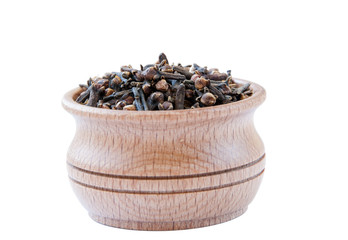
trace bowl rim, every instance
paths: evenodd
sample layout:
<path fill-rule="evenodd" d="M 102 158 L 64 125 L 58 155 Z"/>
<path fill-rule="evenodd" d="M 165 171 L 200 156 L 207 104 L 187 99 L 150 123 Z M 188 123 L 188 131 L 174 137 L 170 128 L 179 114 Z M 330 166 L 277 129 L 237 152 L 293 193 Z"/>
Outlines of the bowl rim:
<path fill-rule="evenodd" d="M 232 78 L 235 82 L 244 84 L 248 83 L 252 84 L 250 86 L 253 90 L 253 94 L 249 97 L 245 99 L 230 103 L 217 105 L 201 108 L 189 109 L 185 109 L 166 111 L 128 111 L 108 109 L 86 106 L 75 101 L 78 94 L 82 92 L 82 88 L 78 87 L 66 92 L 62 100 L 62 105 L 65 110 L 72 114 L 93 116 L 103 116 L 107 115 L 116 117 L 117 116 L 153 116 L 158 117 L 175 116 L 187 114 L 192 114 L 197 113 L 202 114 L 209 113 L 215 110 L 229 110 L 241 112 L 246 110 L 253 109 L 257 107 L 263 103 L 266 97 L 266 92 L 264 88 L 258 84 L 250 81 L 237 78 Z"/>

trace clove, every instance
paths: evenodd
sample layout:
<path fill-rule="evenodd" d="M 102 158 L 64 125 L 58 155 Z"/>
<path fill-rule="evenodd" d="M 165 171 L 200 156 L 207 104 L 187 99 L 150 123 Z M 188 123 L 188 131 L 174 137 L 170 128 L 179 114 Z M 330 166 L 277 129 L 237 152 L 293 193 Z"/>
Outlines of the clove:
<path fill-rule="evenodd" d="M 219 89 L 212 85 L 211 85 L 208 87 L 211 92 L 212 93 L 217 96 L 217 100 L 222 101 L 220 102 L 224 102 L 226 99 L 224 95 Z"/>
<path fill-rule="evenodd" d="M 132 91 L 134 95 L 134 102 L 136 107 L 138 111 L 143 111 L 144 109 L 144 107 L 140 99 L 140 95 L 137 87 L 133 87 L 132 90 Z"/>
<path fill-rule="evenodd" d="M 140 65 L 140 70 L 135 69 L 130 65 L 121 66 L 120 72 L 110 72 L 106 73 L 101 77 L 93 77 L 88 79 L 87 84 L 80 84 L 81 93 L 76 97 L 76 102 L 88 106 L 97 107 L 101 109 L 148 111 L 146 110 L 162 110 L 183 109 L 200 108 L 233 102 L 245 99 L 252 96 L 253 92 L 250 87 L 250 83 L 244 84 L 240 84 L 232 79 L 231 69 L 221 73 L 218 68 L 212 68 L 202 67 L 195 63 L 191 65 L 174 64 L 170 65 L 165 54 L 161 52 L 155 64 Z"/>
<path fill-rule="evenodd" d="M 185 85 L 181 83 L 178 88 L 176 92 L 175 103 L 175 109 L 184 109 L 185 90 Z"/>

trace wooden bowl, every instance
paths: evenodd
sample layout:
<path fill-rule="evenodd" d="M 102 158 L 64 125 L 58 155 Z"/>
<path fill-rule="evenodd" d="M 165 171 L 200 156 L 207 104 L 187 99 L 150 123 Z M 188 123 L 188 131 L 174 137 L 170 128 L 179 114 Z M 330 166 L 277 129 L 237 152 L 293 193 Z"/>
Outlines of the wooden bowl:
<path fill-rule="evenodd" d="M 76 134 L 68 151 L 67 158 L 68 172 L 72 187 L 78 198 L 94 220 L 105 225 L 122 228 L 144 230 L 170 230 L 194 228 L 217 224 L 236 218 L 244 213 L 258 190 L 264 170 L 265 162 L 264 146 L 254 127 L 253 120 L 254 111 L 265 100 L 265 89 L 254 83 L 250 84 L 255 93 L 249 98 L 233 103 L 198 109 L 166 111 L 118 111 L 89 107 L 74 102 L 81 90 L 75 89 L 65 94 L 62 103 L 64 108 L 73 115 L 76 121 Z M 236 79 L 237 82 L 246 83 L 246 81 Z"/>

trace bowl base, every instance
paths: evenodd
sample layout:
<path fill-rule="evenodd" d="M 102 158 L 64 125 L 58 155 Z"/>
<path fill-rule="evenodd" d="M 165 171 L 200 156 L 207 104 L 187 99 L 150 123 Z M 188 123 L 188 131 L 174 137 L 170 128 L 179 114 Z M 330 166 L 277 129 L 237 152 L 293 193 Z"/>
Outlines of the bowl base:
<path fill-rule="evenodd" d="M 214 225 L 225 222 L 229 221 L 240 216 L 246 212 L 247 207 L 234 212 L 219 216 L 215 217 L 193 220 L 182 221 L 168 222 L 150 222 L 132 221 L 120 220 L 98 216 L 99 215 L 89 214 L 92 219 L 98 223 L 112 227 L 135 230 L 157 231 L 179 230 L 197 228 Z"/>

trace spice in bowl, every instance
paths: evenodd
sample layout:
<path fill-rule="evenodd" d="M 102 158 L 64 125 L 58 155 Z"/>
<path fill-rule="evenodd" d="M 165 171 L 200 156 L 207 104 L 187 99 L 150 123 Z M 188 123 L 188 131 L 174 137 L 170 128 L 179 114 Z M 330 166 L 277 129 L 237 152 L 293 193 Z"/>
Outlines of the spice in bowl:
<path fill-rule="evenodd" d="M 217 68 L 213 68 L 201 67 L 195 63 L 191 65 L 182 66 L 181 64 L 174 64 L 170 65 L 165 54 L 160 53 L 158 60 L 155 64 L 140 65 L 140 70 L 132 68 L 132 65 L 122 66 L 119 72 L 105 73 L 103 77 L 94 77 L 89 79 L 86 84 L 79 84 L 83 90 L 77 98 L 75 102 L 88 106 L 107 109 L 120 110 L 139 111 L 189 109 L 206 107 L 234 102 L 250 97 L 253 93 L 249 83 L 243 84 L 239 84 L 234 81 L 229 70 L 225 73 L 221 73 Z"/>

